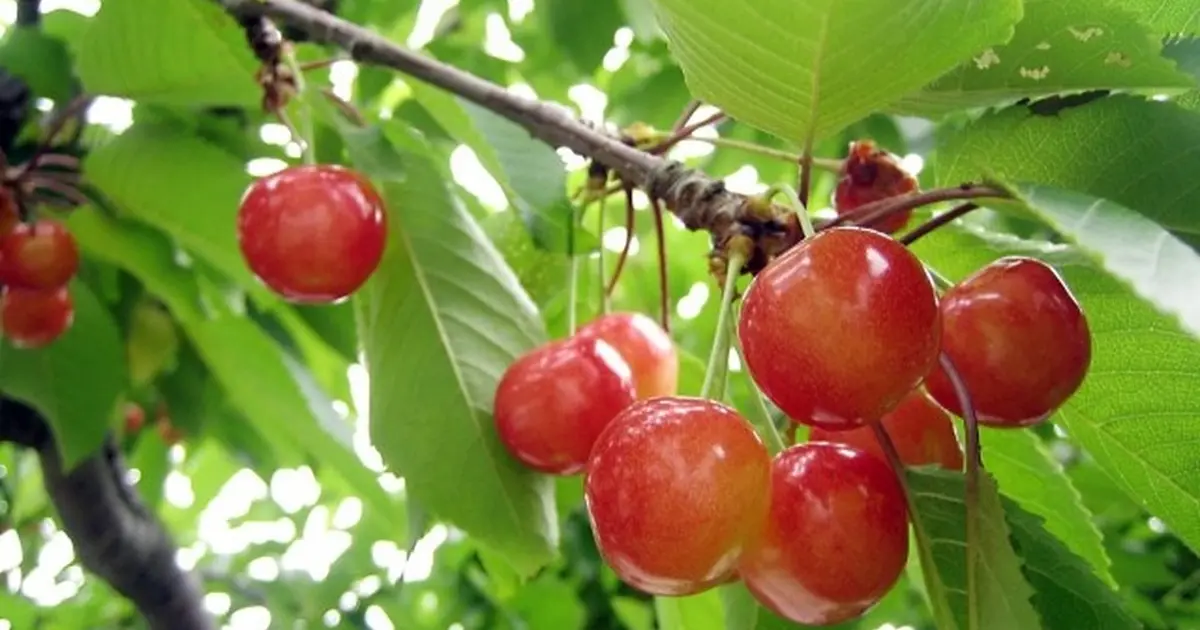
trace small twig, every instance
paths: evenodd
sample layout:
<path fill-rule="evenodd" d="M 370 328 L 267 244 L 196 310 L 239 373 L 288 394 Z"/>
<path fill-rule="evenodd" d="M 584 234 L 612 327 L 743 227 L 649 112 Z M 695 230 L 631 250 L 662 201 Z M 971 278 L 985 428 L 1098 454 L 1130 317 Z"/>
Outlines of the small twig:
<path fill-rule="evenodd" d="M 967 566 L 968 620 L 978 619 L 978 598 L 973 596 L 977 591 L 979 566 L 976 552 L 979 541 L 979 520 L 978 509 L 979 477 L 982 465 L 978 421 L 971 397 L 960 374 L 953 362 L 947 354 L 943 352 L 939 354 L 939 364 L 952 386 L 959 401 L 966 431 L 966 484 L 964 501 L 966 509 L 966 542 Z"/>
<path fill-rule="evenodd" d="M 667 249 L 662 206 L 659 200 L 656 198 L 651 201 L 656 237 L 659 271 L 660 309 L 660 324 L 665 331 L 670 333 L 670 312 L 669 275 L 667 256 Z"/>
<path fill-rule="evenodd" d="M 1011 195 L 1000 187 L 984 184 L 964 184 L 958 187 L 937 189 L 888 198 L 866 204 L 850 212 L 816 226 L 817 232 L 844 224 L 868 225 L 893 214 L 944 201 L 986 198 L 1007 198 Z"/>
<path fill-rule="evenodd" d="M 32 170 L 40 166 L 48 151 L 53 148 L 55 140 L 65 127 L 67 123 L 78 115 L 91 104 L 93 97 L 85 94 L 79 94 L 49 120 L 45 133 L 35 149 L 33 154 L 12 176 L 12 181 L 18 181 Z"/>
<path fill-rule="evenodd" d="M 801 207 L 806 209 L 808 206 L 811 184 L 813 161 L 813 134 L 809 133 L 806 137 L 802 152 L 798 161 L 799 165 L 799 172 L 797 188 L 797 194 L 799 201 Z"/>
<path fill-rule="evenodd" d="M 44 177 L 40 174 L 26 176 L 23 181 L 27 188 L 26 193 L 31 195 L 38 189 L 50 191 L 72 202 L 77 206 L 87 205 L 92 201 L 77 188 L 69 184 L 53 178 Z"/>
<path fill-rule="evenodd" d="M 798 164 L 801 158 L 800 154 L 772 148 L 745 141 L 730 138 L 718 137 L 712 138 L 691 136 L 685 141 L 705 143 L 718 147 L 736 149 L 786 162 L 792 164 Z M 819 158 L 814 157 L 811 161 L 813 167 L 823 171 L 834 172 L 839 172 L 842 166 L 843 159 Z M 656 136 L 660 140 L 667 140 L 673 136 L 669 133 L 663 133 Z"/>
<path fill-rule="evenodd" d="M 367 121 L 360 111 L 355 106 L 343 99 L 327 87 L 323 87 L 318 91 L 329 101 L 347 118 L 354 124 L 359 127 L 366 127 Z"/>
<path fill-rule="evenodd" d="M 727 116 L 722 112 L 717 112 L 698 122 L 684 126 L 676 130 L 673 134 L 662 141 L 658 144 L 646 150 L 646 152 L 652 155 L 663 155 L 678 143 L 689 138 L 698 130 L 709 125 L 722 121 Z"/>
<path fill-rule="evenodd" d="M 965 202 L 948 211 L 934 217 L 917 227 L 900 239 L 900 242 L 906 245 L 910 245 L 922 237 L 980 207 L 972 202 Z"/>
<path fill-rule="evenodd" d="M 625 191 L 625 240 L 621 251 L 618 257 L 612 276 L 605 289 L 606 299 L 610 299 L 621 276 L 628 257 L 634 235 L 635 211 L 633 200 L 633 188 L 626 186 Z"/>
<path fill-rule="evenodd" d="M 696 112 L 704 103 L 697 99 L 692 99 L 687 104 L 675 122 L 672 126 L 672 131 L 677 132 L 685 126 Z"/>
<path fill-rule="evenodd" d="M 323 69 L 331 66 L 339 61 L 343 60 L 338 57 L 334 57 L 326 59 L 306 62 L 297 64 L 297 70 L 304 72 Z"/>

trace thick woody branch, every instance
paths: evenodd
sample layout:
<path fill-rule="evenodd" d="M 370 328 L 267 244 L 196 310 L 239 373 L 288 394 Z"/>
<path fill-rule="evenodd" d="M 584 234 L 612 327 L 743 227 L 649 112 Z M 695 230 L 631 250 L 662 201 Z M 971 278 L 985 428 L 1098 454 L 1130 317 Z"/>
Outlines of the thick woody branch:
<path fill-rule="evenodd" d="M 0 441 L 8 441 L 37 451 L 42 465 L 45 488 L 83 566 L 133 602 L 152 630 L 216 630 L 216 623 L 203 607 L 203 594 L 197 581 L 176 563 L 177 546 L 152 514 L 147 511 L 126 479 L 127 470 L 119 451 L 110 438 L 99 451 L 70 470 L 65 469 L 47 422 L 34 409 L 7 397 L 0 401 Z"/>

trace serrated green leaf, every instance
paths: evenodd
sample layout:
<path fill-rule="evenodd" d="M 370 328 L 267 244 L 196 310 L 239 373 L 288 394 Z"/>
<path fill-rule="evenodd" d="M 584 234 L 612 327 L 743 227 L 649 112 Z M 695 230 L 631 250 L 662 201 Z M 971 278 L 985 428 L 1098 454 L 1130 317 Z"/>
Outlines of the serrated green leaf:
<path fill-rule="evenodd" d="M 1028 208 L 1066 238 L 1092 257 L 1113 276 L 1127 282 L 1136 294 L 1165 312 L 1177 317 L 1184 328 L 1200 338 L 1200 301 L 1196 301 L 1195 282 L 1200 276 L 1200 254 L 1153 221 L 1115 203 L 1074 192 L 1046 186 L 1020 185 L 1017 191 Z"/>
<path fill-rule="evenodd" d="M 1200 11 L 1194 3 L 1186 2 L 1164 2 L 1160 0 L 1106 0 L 1107 4 L 1118 6 L 1134 14 L 1139 21 L 1153 29 L 1156 34 L 1200 33 Z"/>
<path fill-rule="evenodd" d="M 76 68 L 87 93 L 131 98 L 139 101 L 190 106 L 203 105 L 234 105 L 251 106 L 261 102 L 261 93 L 254 76 L 259 65 L 252 53 L 241 28 L 219 3 L 206 0 L 160 0 L 150 9 L 140 0 L 106 0 L 92 20 L 80 43 Z"/>
<path fill-rule="evenodd" d="M 734 118 L 800 144 L 808 136 L 822 138 L 924 86 L 981 49 L 1007 41 L 1022 14 L 1022 2 L 1015 0 L 996 0 L 986 3 L 963 3 L 944 0 L 864 0 L 852 3 L 824 0 L 797 3 L 789 0 L 754 0 L 734 3 L 723 0 L 655 0 L 658 17 L 694 95 L 722 109 Z"/>
<path fill-rule="evenodd" d="M 979 524 L 979 538 L 974 551 L 977 575 L 978 603 L 976 609 L 977 617 L 968 623 L 969 628 L 1004 630 L 1016 628 L 1042 628 L 1038 613 L 1034 610 L 1031 599 L 1034 593 L 1023 574 L 1025 564 L 1014 550 L 996 482 L 986 470 L 979 473 L 977 520 Z"/>
<path fill-rule="evenodd" d="M 406 490 L 430 512 L 450 522 L 502 554 L 525 576 L 533 573 L 553 557 L 558 534 L 551 480 L 522 467 L 501 445 L 490 413 L 496 384 L 513 359 L 546 339 L 536 309 L 483 231 L 450 196 L 427 146 L 407 129 L 393 125 L 386 134 L 406 165 L 405 173 L 366 171 L 380 182 L 389 208 L 389 244 L 380 267 L 355 299 L 361 339 L 372 380 L 370 407 L 372 441 L 390 467 L 406 479 Z M 373 159 L 363 146 L 347 141 L 352 163 L 370 164 Z"/>
<path fill-rule="evenodd" d="M 1076 554 L 1085 559 L 1099 577 L 1112 588 L 1116 588 L 1116 583 L 1110 572 L 1110 562 L 1104 547 L 1102 535 L 1093 522 L 1091 513 L 1084 507 L 1081 496 L 1063 469 L 1034 434 L 1027 431 L 996 430 L 981 427 L 981 442 L 987 467 L 995 479 L 1004 495 L 1014 500 L 1025 509 L 1045 519 L 1047 529 Z"/>
<path fill-rule="evenodd" d="M 101 190 L 121 211 L 158 228 L 170 235 L 183 247 L 239 283 L 258 300 L 276 302 L 276 297 L 254 278 L 238 247 L 236 233 L 237 216 L 240 198 L 251 181 L 242 160 L 195 136 L 165 125 L 134 125 L 130 129 L 91 152 L 85 160 L 84 169 L 91 183 Z M 188 191 L 200 191 L 204 194 L 192 194 Z"/>
<path fill-rule="evenodd" d="M 473 150 L 483 166 L 489 171 L 504 191 L 510 205 L 522 218 L 538 246 L 557 252 L 568 252 L 567 227 L 570 221 L 572 204 L 567 197 L 566 176 L 562 160 L 550 146 L 534 138 L 522 127 L 487 109 L 464 100 L 430 85 L 414 82 L 411 86 L 415 97 L 444 129 Z M 574 252 L 592 251 L 598 245 L 598 238 L 579 227 L 575 235 Z"/>
<path fill-rule="evenodd" d="M 916 242 L 913 251 L 950 280 L 960 279 L 1002 255 L 1031 255 L 1054 264 L 1084 308 L 1093 337 L 1091 366 L 1082 387 L 1054 417 L 1128 495 L 1170 526 L 1173 532 L 1193 549 L 1200 549 L 1200 474 L 1189 451 L 1200 428 L 1200 406 L 1195 397 L 1195 383 L 1200 374 L 1200 342 L 1180 329 L 1175 321 L 1134 296 L 1126 285 L 1103 272 L 1079 252 L 949 228 Z"/>
<path fill-rule="evenodd" d="M 937 185 L 954 185 L 989 175 L 1011 182 L 1027 182 L 1061 187 L 1117 202 L 1155 221 L 1192 246 L 1200 245 L 1200 187 L 1178 186 L 1200 170 L 1200 155 L 1191 148 L 1200 144 L 1200 115 L 1168 102 L 1154 102 L 1127 96 L 1114 96 L 1080 107 L 1067 109 L 1054 116 L 1037 116 L 1020 106 L 985 116 L 956 132 L 948 134 L 938 142 Z"/>
<path fill-rule="evenodd" d="M 51 99 L 63 106 L 76 92 L 71 55 L 66 45 L 58 38 L 45 34 L 40 28 L 18 26 L 11 29 L 0 43 L 0 67 L 25 81 L 35 96 Z"/>
<path fill-rule="evenodd" d="M 0 348 L 0 389 L 7 395 L 26 403 L 41 413 L 50 425 L 65 467 L 69 469 L 95 452 L 101 445 L 115 414 L 126 380 L 125 360 L 119 330 L 104 306 L 86 284 L 77 280 L 68 286 L 74 305 L 74 322 L 66 332 L 51 344 L 38 349 L 19 349 L 4 341 Z"/>
<path fill-rule="evenodd" d="M 907 96 L 889 109 L 903 114 L 935 116 L 966 108 L 985 106 L 1014 101 L 1021 98 L 1102 89 L 1141 90 L 1167 94 L 1182 92 L 1195 87 L 1195 81 L 1174 68 L 1172 63 L 1161 56 L 1162 37 L 1144 29 L 1129 12 L 1090 0 L 1025 0 L 1025 16 L 1017 26 L 1011 40 L 1003 44 L 974 52 L 974 56 L 917 93 Z"/>

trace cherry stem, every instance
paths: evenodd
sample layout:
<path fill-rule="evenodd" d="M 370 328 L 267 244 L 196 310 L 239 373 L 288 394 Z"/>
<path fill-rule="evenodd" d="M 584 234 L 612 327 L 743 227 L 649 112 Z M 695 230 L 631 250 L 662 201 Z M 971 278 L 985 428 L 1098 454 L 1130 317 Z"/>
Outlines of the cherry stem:
<path fill-rule="evenodd" d="M 316 163 L 315 150 L 313 145 L 314 129 L 313 115 L 310 107 L 306 103 L 301 106 L 302 111 L 303 133 L 298 133 L 294 127 L 290 127 L 296 141 L 301 142 L 303 147 L 303 160 L 305 164 L 312 165 Z M 293 48 L 285 43 L 283 47 L 283 59 L 292 72 L 297 94 L 304 95 L 306 88 L 306 83 L 303 76 L 303 70 L 295 56 Z"/>
<path fill-rule="evenodd" d="M 940 228 L 980 207 L 972 202 L 965 202 L 948 211 L 933 217 L 927 221 L 923 223 L 901 238 L 900 242 L 905 245 L 910 245 L 924 236 Z"/>
<path fill-rule="evenodd" d="M 685 126 L 698 109 L 702 106 L 703 102 L 697 99 L 692 99 L 687 103 L 676 121 L 672 126 L 672 131 L 677 131 Z"/>
<path fill-rule="evenodd" d="M 635 214 L 633 199 L 633 188 L 626 186 L 625 191 L 625 232 L 625 240 L 617 261 L 613 274 L 605 290 L 605 300 L 610 299 L 613 292 L 623 271 L 630 250 L 633 237 Z"/>
<path fill-rule="evenodd" d="M 647 152 L 653 155 L 660 155 L 664 154 L 681 141 L 688 139 L 698 130 L 706 126 L 722 121 L 727 116 L 722 112 L 717 112 L 702 120 L 682 127 L 678 129 L 670 136 L 655 146 L 648 149 Z"/>
<path fill-rule="evenodd" d="M 576 228 L 579 212 L 573 203 L 570 208 L 570 215 L 567 227 L 567 246 L 570 259 L 568 278 L 568 336 L 573 336 L 577 329 L 577 305 L 579 270 L 579 258 L 576 251 Z M 584 203 L 585 208 L 588 202 Z"/>
<path fill-rule="evenodd" d="M 329 101 L 349 120 L 358 127 L 365 127 L 367 124 L 366 120 L 360 111 L 353 105 L 336 94 L 329 88 L 323 87 L 318 91 Z"/>
<path fill-rule="evenodd" d="M 331 66 L 341 60 L 342 60 L 339 56 L 326 59 L 306 62 L 297 65 L 297 69 L 304 72 L 323 69 Z"/>
<path fill-rule="evenodd" d="M 810 132 L 806 137 L 802 152 L 799 159 L 798 194 L 798 200 L 799 204 L 802 208 L 806 208 L 808 204 L 811 184 L 813 161 L 812 151 L 813 147 L 813 134 Z M 811 236 L 811 231 L 805 230 L 805 237 Z"/>
<path fill-rule="evenodd" d="M 667 250 L 663 216 L 664 212 L 660 199 L 654 198 L 652 202 L 659 268 L 660 310 L 660 322 L 665 332 L 670 333 L 670 318 L 669 273 L 667 258 Z"/>
<path fill-rule="evenodd" d="M 977 591 L 979 569 L 976 550 L 979 543 L 979 527 L 978 498 L 979 474 L 982 467 L 979 434 L 978 419 L 969 393 L 959 371 L 946 353 L 942 351 L 939 355 L 939 365 L 947 376 L 959 401 L 966 430 L 966 484 L 964 501 L 966 509 L 966 532 L 968 619 L 972 621 L 978 619 L 978 598 L 974 596 Z"/>
<path fill-rule="evenodd" d="M 750 142 L 729 138 L 715 137 L 688 137 L 688 141 L 705 143 L 713 146 L 740 150 L 794 164 L 798 164 L 801 158 L 800 154 L 772 148 Z M 839 159 L 819 158 L 813 157 L 811 161 L 812 167 L 823 171 L 834 172 L 840 171 L 843 161 Z M 669 133 L 656 134 L 656 139 L 665 140 L 673 136 Z"/>
<path fill-rule="evenodd" d="M 952 188 L 936 189 L 889 198 L 866 204 L 821 225 L 818 230 L 824 230 L 844 224 L 869 225 L 894 214 L 939 202 L 983 198 L 1011 198 L 1010 193 L 996 186 L 988 185 L 965 184 Z"/>
<path fill-rule="evenodd" d="M 810 217 L 807 212 L 805 205 L 795 190 L 785 184 L 778 184 L 767 190 L 766 200 L 770 201 L 775 195 L 781 193 L 785 194 L 792 210 L 796 213 L 804 238 L 807 239 L 812 237 L 816 231 Z"/>
<path fill-rule="evenodd" d="M 787 445 L 772 418 L 764 396 L 745 368 L 746 363 L 740 340 L 733 329 L 735 324 L 731 321 L 729 325 L 731 329 L 729 333 L 732 339 L 732 344 L 736 352 L 749 388 L 754 393 L 754 412 L 748 419 L 765 442 L 769 452 L 773 456 L 785 449 Z"/>
<path fill-rule="evenodd" d="M 603 238 L 606 227 L 605 214 L 605 204 L 601 200 L 597 205 L 597 236 L 600 242 L 597 251 L 597 260 L 598 280 L 597 285 L 599 292 L 601 314 L 608 314 L 611 310 L 611 298 L 606 286 L 607 282 L 607 276 L 605 266 L 606 259 L 605 248 L 603 245 Z"/>
<path fill-rule="evenodd" d="M 50 120 L 48 127 L 43 137 L 35 149 L 33 155 L 21 166 L 19 171 L 14 176 L 13 180 L 18 181 L 32 170 L 38 167 L 47 156 L 47 152 L 52 148 L 58 136 L 66 126 L 67 122 L 76 117 L 91 105 L 93 97 L 86 94 L 79 94 Z"/>
<path fill-rule="evenodd" d="M 52 192 L 72 202 L 78 206 L 88 205 L 92 202 L 86 195 L 77 188 L 68 183 L 51 178 L 47 178 L 37 173 L 26 176 L 24 181 L 30 188 L 29 194 L 35 193 L 37 188 Z"/>
<path fill-rule="evenodd" d="M 732 303 L 736 288 L 736 283 L 746 259 L 745 255 L 737 250 L 729 254 L 719 308 L 718 319 L 711 351 L 700 396 L 704 398 L 711 398 L 719 376 L 726 374 L 729 357 L 729 315 L 732 310 Z"/>

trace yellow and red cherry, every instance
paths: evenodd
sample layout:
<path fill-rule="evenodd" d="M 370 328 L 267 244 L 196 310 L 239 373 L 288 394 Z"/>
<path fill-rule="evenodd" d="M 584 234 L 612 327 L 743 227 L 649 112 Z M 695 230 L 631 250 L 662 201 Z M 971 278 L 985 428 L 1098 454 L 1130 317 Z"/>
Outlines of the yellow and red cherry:
<path fill-rule="evenodd" d="M 677 393 L 679 366 L 678 352 L 669 334 L 656 322 L 645 314 L 628 312 L 603 315 L 578 330 L 577 335 L 594 337 L 606 341 L 618 351 L 630 366 L 638 400 L 658 396 L 669 396 Z"/>
<path fill-rule="evenodd" d="M 961 447 L 957 439 L 952 419 L 948 412 L 931 400 L 923 390 L 919 388 L 912 391 L 895 409 L 883 416 L 881 424 L 889 436 L 903 464 L 909 466 L 936 465 L 948 470 L 962 471 L 964 461 Z M 808 441 L 840 443 L 874 455 L 886 462 L 887 458 L 873 428 L 869 426 L 849 430 L 835 431 L 814 427 L 809 432 Z"/>
<path fill-rule="evenodd" d="M 49 290 L 65 286 L 73 277 L 78 269 L 80 257 L 75 239 L 62 223 L 48 218 L 31 223 L 18 223 L 8 232 L 0 236 L 0 279 L 8 286 L 26 289 Z"/>
<path fill-rule="evenodd" d="M 0 327 L 13 346 L 26 349 L 41 348 L 56 340 L 70 328 L 74 318 L 74 305 L 67 286 L 46 290 L 28 289 L 6 286 L 0 294 Z"/>

